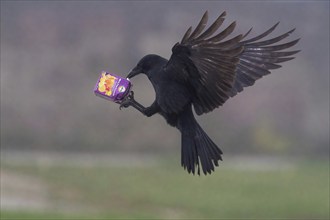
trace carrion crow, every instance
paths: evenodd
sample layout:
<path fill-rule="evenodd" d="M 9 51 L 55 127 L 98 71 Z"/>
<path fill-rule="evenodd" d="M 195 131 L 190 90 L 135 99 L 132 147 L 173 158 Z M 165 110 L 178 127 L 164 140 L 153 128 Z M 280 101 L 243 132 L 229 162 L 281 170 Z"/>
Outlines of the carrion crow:
<path fill-rule="evenodd" d="M 296 54 L 300 50 L 285 50 L 295 45 L 299 39 L 284 43 L 278 43 L 290 35 L 295 29 L 273 38 L 265 40 L 267 36 L 275 30 L 279 23 L 277 23 L 265 32 L 255 37 L 246 39 L 252 28 L 245 34 L 240 34 L 234 37 L 230 36 L 236 25 L 235 21 L 218 33 L 218 30 L 225 18 L 226 12 L 223 12 L 204 32 L 208 19 L 208 12 L 206 11 L 198 25 L 193 31 L 191 26 L 184 35 L 180 43 L 176 43 L 172 49 L 172 54 L 169 60 L 155 54 L 145 55 L 126 77 L 131 78 L 141 73 L 145 74 L 151 82 L 157 97 L 150 107 L 145 107 L 136 101 L 132 92 L 121 103 L 120 108 L 132 106 L 148 117 L 158 113 L 164 117 L 169 125 L 177 128 L 181 133 L 181 165 L 191 173 L 200 175 L 200 167 L 205 175 L 212 172 L 222 158 L 222 152 L 200 126 L 194 117 L 193 110 L 199 115 L 210 112 L 223 104 L 230 98 L 242 91 L 244 87 L 253 85 L 255 81 L 270 73 L 270 70 L 280 68 L 280 63 L 293 59 L 292 55 Z"/>

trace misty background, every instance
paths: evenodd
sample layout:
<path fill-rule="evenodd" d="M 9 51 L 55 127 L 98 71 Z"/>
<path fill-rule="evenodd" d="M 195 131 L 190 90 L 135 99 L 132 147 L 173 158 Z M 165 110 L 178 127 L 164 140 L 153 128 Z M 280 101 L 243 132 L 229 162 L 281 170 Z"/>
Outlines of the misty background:
<path fill-rule="evenodd" d="M 117 219 L 121 218 L 160 219 L 219 219 L 239 218 L 262 219 L 329 219 L 329 1 L 1 1 L 1 77 L 1 139 L 0 218 L 15 219 Z M 296 27 L 296 31 L 282 43 L 302 38 L 291 50 L 300 50 L 295 59 L 282 64 L 282 68 L 273 71 L 211 113 L 196 117 L 198 122 L 224 153 L 224 160 L 211 176 L 191 176 L 180 167 L 181 137 L 177 129 L 168 126 L 163 118 L 157 114 L 149 119 L 133 108 L 119 110 L 119 105 L 93 95 L 93 88 L 102 70 L 125 77 L 144 55 L 154 53 L 169 59 L 172 46 L 181 39 L 189 26 L 196 27 L 206 9 L 209 11 L 209 25 L 224 11 L 228 12 L 221 31 L 232 22 L 238 21 L 233 35 L 245 33 L 253 26 L 249 38 L 259 35 L 279 21 L 279 25 L 269 38 L 280 35 Z M 150 82 L 143 74 L 131 79 L 136 100 L 148 107 L 153 102 L 155 94 Z"/>
<path fill-rule="evenodd" d="M 209 10 L 209 24 L 214 21 L 222 11 L 227 10 L 226 19 L 222 28 L 236 20 L 238 25 L 234 33 L 244 33 L 253 27 L 250 37 L 258 35 L 280 20 L 280 24 L 271 36 L 279 35 L 293 28 L 297 29 L 286 41 L 302 38 L 292 50 L 302 50 L 293 61 L 285 63 L 271 74 L 257 81 L 253 87 L 246 88 L 244 92 L 227 101 L 225 105 L 208 114 L 196 118 L 203 128 L 225 153 L 240 154 L 253 154 L 257 153 L 287 155 L 327 155 L 329 150 L 329 1 L 289 2 L 249 2 L 239 1 L 185 2 L 164 1 L 158 2 L 140 1 L 1 1 L 1 150 L 98 151 L 151 152 L 157 153 L 172 152 L 180 153 L 180 136 L 177 130 L 166 125 L 165 120 L 159 116 L 148 118 L 131 108 L 120 111 L 117 104 L 96 97 L 92 91 L 98 77 L 102 70 L 125 76 L 145 54 L 154 53 L 169 58 L 172 46 L 180 40 L 189 26 L 196 26 L 205 10 Z M 148 107 L 154 100 L 154 91 L 146 77 L 141 75 L 132 80 L 136 100 Z"/>

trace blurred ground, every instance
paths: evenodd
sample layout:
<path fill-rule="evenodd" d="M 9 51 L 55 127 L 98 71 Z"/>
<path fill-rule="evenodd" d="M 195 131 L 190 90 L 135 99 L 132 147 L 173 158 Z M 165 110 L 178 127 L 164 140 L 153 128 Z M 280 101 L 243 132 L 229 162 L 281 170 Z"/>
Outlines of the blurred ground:
<path fill-rule="evenodd" d="M 81 154 L 61 155 L 57 153 L 16 153 L 10 152 L 2 155 L 1 166 L 1 216 L 5 218 L 43 218 L 53 216 L 61 219 L 82 218 L 152 218 L 169 219 L 198 217 L 203 218 L 268 218 L 325 219 L 329 217 L 329 177 L 329 162 L 324 160 L 317 161 L 305 161 L 292 158 L 261 157 L 227 157 L 215 173 L 210 176 L 191 176 L 181 169 L 178 162 L 168 155 L 161 157 L 155 155 L 95 154 Z"/>
<path fill-rule="evenodd" d="M 18 210 L 22 209 L 35 210 L 42 210 L 49 206 L 48 201 L 47 194 L 48 190 L 43 182 L 37 179 L 27 175 L 21 174 L 17 174 L 9 170 L 1 169 L 1 178 L 0 182 L 1 186 L 1 210 Z"/>

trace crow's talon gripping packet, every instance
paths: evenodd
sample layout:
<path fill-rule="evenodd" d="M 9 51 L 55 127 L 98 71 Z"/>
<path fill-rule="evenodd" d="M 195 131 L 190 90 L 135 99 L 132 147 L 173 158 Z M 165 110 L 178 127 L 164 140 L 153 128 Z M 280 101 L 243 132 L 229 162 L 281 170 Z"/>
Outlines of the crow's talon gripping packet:
<path fill-rule="evenodd" d="M 131 82 L 128 79 L 103 71 L 102 72 L 95 86 L 94 91 L 95 95 L 99 96 L 106 99 L 114 102 L 119 103 L 128 95 L 130 90 L 132 86 Z"/>

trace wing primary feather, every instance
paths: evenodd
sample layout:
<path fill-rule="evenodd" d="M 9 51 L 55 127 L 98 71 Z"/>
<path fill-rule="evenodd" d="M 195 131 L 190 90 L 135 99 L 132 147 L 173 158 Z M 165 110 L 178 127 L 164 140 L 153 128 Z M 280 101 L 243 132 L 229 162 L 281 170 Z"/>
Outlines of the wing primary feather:
<path fill-rule="evenodd" d="M 241 58 L 252 60 L 256 62 L 260 62 L 260 63 L 264 62 L 273 63 L 279 63 L 288 61 L 292 59 L 294 59 L 294 57 L 272 57 L 274 58 L 270 57 L 271 58 L 266 57 L 250 56 L 244 54 L 240 56 L 242 57 Z"/>
<path fill-rule="evenodd" d="M 273 38 L 269 40 L 261 41 L 262 42 L 250 43 L 247 45 L 251 46 L 260 46 L 269 45 L 280 41 L 290 35 L 295 29 L 293 29 L 284 34 L 277 37 Z"/>
<path fill-rule="evenodd" d="M 218 30 L 218 29 L 222 24 L 225 19 L 224 16 L 225 16 L 225 12 L 223 12 L 216 20 L 205 32 L 195 39 L 196 41 L 203 40 L 208 37 L 212 35 L 212 34 Z"/>
<path fill-rule="evenodd" d="M 242 59 L 241 61 L 240 59 L 240 65 L 244 66 L 253 71 L 259 73 L 257 74 L 266 75 L 270 74 L 270 71 L 262 67 L 249 62 L 246 62 L 248 61 Z"/>
<path fill-rule="evenodd" d="M 244 34 L 242 38 L 243 40 L 247 35 L 248 37 L 248 35 L 251 31 L 253 28 L 252 27 L 247 31 L 248 32 Z"/>
<path fill-rule="evenodd" d="M 242 35 L 237 35 L 237 36 L 233 38 L 223 42 L 217 44 L 217 46 L 222 48 L 224 49 L 232 46 L 237 44 L 242 38 Z"/>
<path fill-rule="evenodd" d="M 276 24 L 269 29 L 263 33 L 255 37 L 248 40 L 243 41 L 239 44 L 244 44 L 256 41 L 260 39 L 261 39 L 269 34 L 278 26 L 279 22 L 276 23 Z"/>
<path fill-rule="evenodd" d="M 218 54 L 217 56 L 222 57 L 231 57 L 236 56 L 242 53 L 244 49 L 244 47 L 243 46 L 233 47 L 228 49 L 217 46 L 217 44 L 206 44 L 201 46 L 206 50 L 211 53 Z M 200 49 L 199 51 L 201 51 Z"/>
<path fill-rule="evenodd" d="M 301 51 L 299 50 L 295 50 L 297 51 L 289 51 L 281 52 L 263 51 L 244 51 L 244 57 L 245 55 L 249 56 L 258 57 L 267 58 L 271 58 L 284 57 L 293 55 Z"/>
<path fill-rule="evenodd" d="M 203 16 L 199 23 L 193 32 L 189 37 L 187 40 L 188 41 L 194 38 L 200 34 L 203 30 L 205 27 L 208 20 L 208 11 L 206 11 Z"/>
<path fill-rule="evenodd" d="M 259 79 L 264 75 L 259 74 L 255 72 L 251 69 L 242 65 L 238 65 L 237 70 L 240 73 L 237 75 L 248 75 L 255 80 Z M 238 82 L 237 80 L 236 82 Z"/>
<path fill-rule="evenodd" d="M 218 69 L 219 72 L 221 72 L 220 69 L 224 70 L 233 71 L 235 68 L 235 63 L 239 62 L 237 58 L 230 58 L 233 59 L 229 61 L 221 60 L 211 60 L 206 58 L 202 58 L 197 61 L 197 62 L 201 62 L 206 63 L 205 65 L 207 66 L 212 65 L 216 68 L 214 69 Z"/>
<path fill-rule="evenodd" d="M 242 86 L 243 85 L 245 87 L 254 85 L 255 81 L 253 78 L 248 75 L 244 74 L 240 74 L 238 77 L 239 80 Z"/>
<path fill-rule="evenodd" d="M 192 27 L 190 26 L 183 37 L 181 41 L 181 44 L 185 42 L 186 42 L 189 37 L 192 30 Z"/>
<path fill-rule="evenodd" d="M 295 45 L 300 39 L 299 39 L 286 43 L 282 44 L 273 46 L 261 47 L 257 47 L 251 46 L 251 47 L 247 45 L 245 48 L 246 51 L 277 51 L 281 50 L 286 49 Z"/>
<path fill-rule="evenodd" d="M 220 41 L 224 39 L 226 37 L 232 33 L 235 28 L 236 24 L 236 21 L 233 22 L 224 30 L 215 36 L 211 38 L 207 39 L 207 41 L 215 43 Z"/>
<path fill-rule="evenodd" d="M 228 56 L 220 53 L 216 51 L 208 50 L 201 50 L 199 54 L 200 54 L 200 57 L 205 57 L 216 60 L 217 61 L 223 62 L 227 62 L 232 63 L 234 60 L 234 63 L 237 63 L 238 59 L 239 58 L 235 55 L 241 54 L 240 51 L 236 53 L 234 53 L 236 51 L 236 47 L 234 52 L 233 53 L 230 49 L 230 54 L 233 54 L 230 56 Z M 227 51 L 223 51 L 226 52 L 227 54 Z"/>
<path fill-rule="evenodd" d="M 259 66 L 268 70 L 275 69 L 277 69 L 281 67 L 282 66 L 274 63 L 266 62 L 261 62 L 251 61 L 251 63 L 255 63 L 254 64 Z"/>

